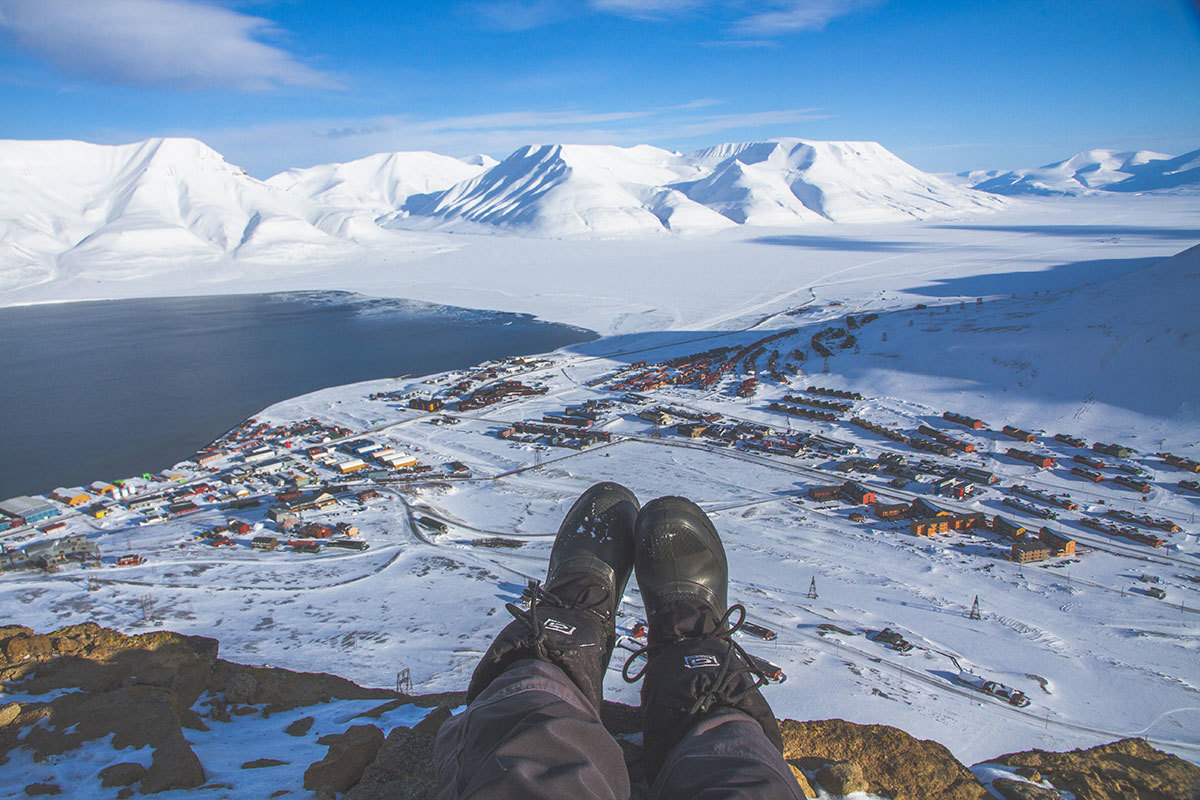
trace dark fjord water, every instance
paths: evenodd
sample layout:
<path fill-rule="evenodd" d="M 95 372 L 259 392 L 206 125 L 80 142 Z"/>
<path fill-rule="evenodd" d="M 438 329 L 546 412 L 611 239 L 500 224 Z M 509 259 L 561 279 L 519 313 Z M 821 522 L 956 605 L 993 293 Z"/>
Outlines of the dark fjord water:
<path fill-rule="evenodd" d="M 463 367 L 506 356 L 537 353 L 595 338 L 593 332 L 519 315 L 477 311 L 334 292 L 297 292 L 278 294 L 88 302 L 0 309 L 0 499 L 155 471 L 180 461 L 243 419 L 281 400 L 325 387 L 402 374 L 420 375 Z"/>

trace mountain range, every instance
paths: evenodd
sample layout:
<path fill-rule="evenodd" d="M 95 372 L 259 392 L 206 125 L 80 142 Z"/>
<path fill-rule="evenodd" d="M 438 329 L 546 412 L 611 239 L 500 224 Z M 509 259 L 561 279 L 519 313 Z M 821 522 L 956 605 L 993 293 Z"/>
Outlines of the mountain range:
<path fill-rule="evenodd" d="M 410 230 L 504 233 L 545 238 L 617 237 L 707 232 L 739 226 L 819 226 L 828 224 L 953 218 L 1002 206 L 1002 194 L 1073 194 L 1094 191 L 1142 191 L 1195 185 L 1200 178 L 1200 151 L 1173 158 L 1158 153 L 1094 150 L 1036 170 L 965 173 L 962 186 L 914 168 L 875 142 L 817 142 L 793 138 L 722 144 L 685 155 L 650 146 L 536 145 L 521 147 L 500 162 L 483 155 L 459 159 L 428 152 L 383 153 L 350 162 L 290 170 L 260 182 L 197 139 L 157 138 L 113 147 L 74 141 L 0 141 L 0 289 L 71 277 L 86 267 L 90 276 L 118 277 L 168 260 L 179 263 L 325 264 L 361 253 L 364 246 L 416 246 Z"/>
<path fill-rule="evenodd" d="M 1096 149 L 1079 153 L 1065 160 L 1032 169 L 973 171 L 958 174 L 970 188 L 1001 195 L 1078 195 L 1095 191 L 1138 192 L 1193 188 L 1200 185 L 1200 149 L 1175 157 L 1150 151 L 1123 151 Z"/>

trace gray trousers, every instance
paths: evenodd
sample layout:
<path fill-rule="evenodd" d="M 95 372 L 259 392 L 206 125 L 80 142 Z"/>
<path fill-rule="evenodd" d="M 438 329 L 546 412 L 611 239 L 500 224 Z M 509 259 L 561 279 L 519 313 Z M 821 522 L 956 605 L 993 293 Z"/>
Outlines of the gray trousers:
<path fill-rule="evenodd" d="M 523 659 L 499 676 L 465 711 L 445 722 L 438 733 L 435 749 L 439 800 L 494 798 L 498 800 L 628 800 L 630 785 L 621 748 L 600 722 L 598 712 L 560 669 L 545 662 Z M 672 751 L 649 794 L 652 800 L 804 800 L 786 762 L 750 717 L 732 709 L 712 715 L 699 722 Z"/>

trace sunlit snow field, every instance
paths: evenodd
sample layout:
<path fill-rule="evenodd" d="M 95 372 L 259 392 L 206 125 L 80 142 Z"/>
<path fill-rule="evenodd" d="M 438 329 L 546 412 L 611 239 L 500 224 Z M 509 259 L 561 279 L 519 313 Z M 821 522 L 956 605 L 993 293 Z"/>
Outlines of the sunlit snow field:
<path fill-rule="evenodd" d="M 650 437 L 651 426 L 626 416 L 605 427 L 630 439 L 581 453 L 556 448 L 542 456 L 492 435 L 506 421 L 530 419 L 601 393 L 583 384 L 636 359 L 660 360 L 798 325 L 818 327 L 847 313 L 883 313 L 861 336 L 861 352 L 805 366 L 821 384 L 863 392 L 868 416 L 914 428 L 949 408 L 1032 429 L 1131 443 L 1145 454 L 1166 447 L 1200 458 L 1197 410 L 1197 253 L 1153 265 L 1200 242 L 1200 210 L 1194 196 L 1015 201 L 1002 211 L 952 222 L 733 231 L 704 236 L 573 242 L 421 233 L 446 245 L 434 255 L 384 253 L 326 272 L 214 270 L 165 282 L 148 270 L 98 284 L 50 284 L 7 291 L 0 301 L 290 289 L 334 289 L 526 313 L 599 330 L 607 338 L 557 351 L 554 366 L 533 377 L 552 386 L 547 396 L 482 410 L 452 428 L 432 426 L 417 413 L 365 398 L 370 391 L 422 388 L 418 378 L 336 387 L 275 405 L 259 416 L 274 423 L 314 416 L 358 430 L 390 424 L 374 437 L 431 463 L 464 460 L 478 479 L 389 492 L 362 509 L 329 512 L 362 528 L 371 550 L 319 556 L 189 544 L 193 531 L 225 521 L 221 511 L 142 529 L 119 517 L 91 523 L 104 553 L 139 550 L 152 556 L 147 566 L 100 572 L 101 588 L 89 593 L 85 572 L 7 575 L 0 580 L 0 602 L 12 618 L 43 630 L 90 618 L 126 631 L 143 630 L 147 596 L 163 628 L 218 637 L 225 659 L 341 674 L 364 684 L 388 686 L 408 667 L 419 692 L 460 689 L 528 579 L 542 577 L 554 530 L 576 495 L 596 480 L 619 480 L 645 501 L 667 493 L 690 496 L 710 512 L 730 552 L 731 598 L 747 605 L 753 619 L 780 632 L 777 642 L 743 642 L 789 675 L 766 693 L 779 717 L 885 723 L 943 742 L 964 762 L 1031 747 L 1072 749 L 1135 734 L 1194 761 L 1200 756 L 1200 567 L 1195 518 L 1200 498 L 1169 489 L 1185 474 L 1154 463 L 1156 488 L 1145 502 L 1089 488 L 1062 468 L 1041 471 L 1003 458 L 986 460 L 1006 484 L 1024 481 L 1071 494 L 1097 512 L 1101 501 L 1175 519 L 1187 530 L 1162 551 L 1131 545 L 1020 567 L 998 556 L 996 545 L 968 533 L 918 540 L 901 524 L 849 521 L 841 510 L 795 500 L 810 486 L 842 479 L 816 471 L 822 460 L 757 457 Z M 764 405 L 790 388 L 771 387 L 750 401 L 677 390 L 676 401 L 742 418 L 780 424 Z M 952 654 L 965 666 L 1027 692 L 1032 705 L 1018 710 L 954 684 Z M 845 425 L 798 422 L 801 429 L 830 432 L 876 455 L 885 440 Z M 903 656 L 863 636 L 888 625 L 918 646 Z M 606 686 L 607 697 L 636 704 L 638 688 L 622 683 L 618 650 Z M 471 540 L 495 533 L 525 540 L 517 550 L 472 547 Z M 1003 452 L 1012 442 L 995 433 L 968 433 L 982 453 Z M 408 512 L 447 520 L 447 535 L 414 529 Z M 642 611 L 632 582 L 620 622 L 626 629 Z M 1137 577 L 1159 575 L 1169 599 L 1151 599 Z M 999 493 L 962 506 L 1002 514 Z M 966 617 L 976 594 L 984 613 L 978 622 Z M 1104 538 L 1070 526 L 1082 545 Z M 822 622 L 855 633 L 819 635 Z M 540 468 L 492 480 L 542 458 Z M 795 317 L 779 313 L 806 304 L 815 310 Z M 263 507 L 243 515 L 261 522 Z"/>

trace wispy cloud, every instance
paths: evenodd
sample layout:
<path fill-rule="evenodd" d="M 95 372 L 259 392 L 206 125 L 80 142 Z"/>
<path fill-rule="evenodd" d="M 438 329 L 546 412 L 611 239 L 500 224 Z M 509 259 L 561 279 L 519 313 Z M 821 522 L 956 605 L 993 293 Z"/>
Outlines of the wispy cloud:
<path fill-rule="evenodd" d="M 804 30 L 821 30 L 831 20 L 869 6 L 876 5 L 883 0 L 774 0 L 765 4 L 767 8 L 748 15 L 735 23 L 733 29 L 736 34 L 769 37 Z"/>
<path fill-rule="evenodd" d="M 590 0 L 590 6 L 599 11 L 637 18 L 657 18 L 684 11 L 690 11 L 708 4 L 707 0 Z"/>
<path fill-rule="evenodd" d="M 214 5 L 188 0 L 0 0 L 0 28 L 17 44 L 67 72 L 101 82 L 126 85 L 156 85 L 189 89 L 223 88 L 244 91 L 261 91 L 286 86 L 310 88 L 338 88 L 335 77 L 307 66 L 286 50 L 260 40 L 281 34 L 271 21 Z"/>
<path fill-rule="evenodd" d="M 560 0 L 481 0 L 467 5 L 468 10 L 476 15 L 485 27 L 507 31 L 522 31 L 529 30 L 559 21 L 568 15 L 569 11 Z"/>
<path fill-rule="evenodd" d="M 768 46 L 775 38 L 804 30 L 821 30 L 830 20 L 887 0 L 474 0 L 465 6 L 487 27 L 513 31 L 529 30 L 589 11 L 654 22 L 667 22 L 684 17 L 701 15 L 736 38 L 727 44 L 745 46 Z M 718 41 L 703 44 L 723 44 Z"/>
<path fill-rule="evenodd" d="M 402 150 L 431 150 L 452 156 L 483 152 L 500 158 L 522 145 L 556 143 L 632 145 L 646 143 L 673 148 L 694 139 L 707 140 L 720 135 L 758 136 L 760 131 L 773 129 L 781 133 L 799 133 L 797 125 L 829 117 L 819 109 L 801 108 L 721 114 L 708 111 L 720 101 L 703 99 L 675 106 L 598 112 L 587 110 L 536 110 L 422 119 L 403 115 L 354 120 L 312 120 L 209 131 L 176 131 L 181 135 L 195 135 L 256 175 L 265 176 L 290 167 L 356 159 L 373 153 Z"/>

